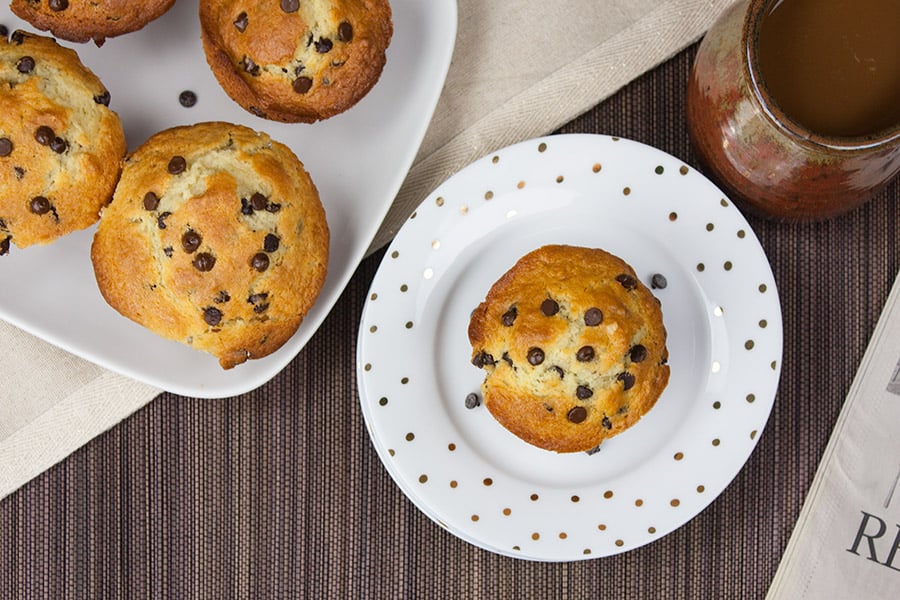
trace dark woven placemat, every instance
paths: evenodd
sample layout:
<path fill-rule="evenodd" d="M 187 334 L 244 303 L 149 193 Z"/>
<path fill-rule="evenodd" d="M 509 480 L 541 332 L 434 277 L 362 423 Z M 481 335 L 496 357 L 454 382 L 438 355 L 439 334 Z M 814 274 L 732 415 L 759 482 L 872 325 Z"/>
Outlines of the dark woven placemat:
<path fill-rule="evenodd" d="M 771 261 L 782 298 L 785 339 L 782 380 L 772 417 L 748 463 L 723 494 L 691 522 L 651 545 L 614 557 L 564 564 L 534 563 L 493 555 L 459 540 L 429 520 L 408 501 L 379 462 L 366 433 L 358 403 L 354 371 L 356 333 L 362 307 L 383 251 L 365 260 L 318 334 L 282 374 L 260 389 L 240 397 L 213 401 L 164 395 L 0 503 L 0 598 L 533 598 L 760 598 L 772 579 L 831 430 L 900 263 L 899 184 L 895 181 L 873 202 L 846 217 L 819 224 L 781 225 L 750 219 Z M 564 128 L 564 132 L 596 132 L 622 136 L 654 145 L 696 166 L 683 125 L 684 89 L 694 52 L 691 47 Z"/>

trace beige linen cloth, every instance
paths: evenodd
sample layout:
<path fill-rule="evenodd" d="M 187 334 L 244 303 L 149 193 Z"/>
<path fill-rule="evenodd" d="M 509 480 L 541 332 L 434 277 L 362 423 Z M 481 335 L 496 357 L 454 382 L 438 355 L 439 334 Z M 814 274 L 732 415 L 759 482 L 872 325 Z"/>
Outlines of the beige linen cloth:
<path fill-rule="evenodd" d="M 883 599 L 900 597 L 900 440 L 900 279 L 898 275 L 850 389 L 766 600 L 841 599 Z"/>
<path fill-rule="evenodd" d="M 412 168 L 371 249 L 376 249 L 388 242 L 418 203 L 438 184 L 470 162 L 491 151 L 528 138 L 546 134 L 584 112 L 635 78 L 698 39 L 731 0 L 572 0 L 548 2 L 544 0 L 458 0 L 458 35 L 448 78 L 431 125 Z M 0 321 L 0 499 L 152 400 L 161 390 L 121 377 L 60 350 Z"/>

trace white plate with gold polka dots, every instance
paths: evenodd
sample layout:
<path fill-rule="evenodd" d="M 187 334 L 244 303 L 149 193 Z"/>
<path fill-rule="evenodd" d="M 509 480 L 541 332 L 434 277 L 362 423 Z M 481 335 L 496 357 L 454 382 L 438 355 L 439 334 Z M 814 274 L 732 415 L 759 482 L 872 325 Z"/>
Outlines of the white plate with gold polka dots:
<path fill-rule="evenodd" d="M 361 405 L 372 442 L 389 473 L 417 507 L 448 531 L 486 550 L 526 560 L 567 561 L 612 555 L 650 543 L 692 519 L 722 492 L 748 459 L 771 412 L 781 368 L 782 326 L 777 290 L 766 256 L 747 221 L 714 184 L 673 156 L 633 141 L 598 135 L 558 135 L 527 141 L 488 155 L 456 174 L 429 195 L 396 236 L 375 276 L 360 325 L 357 366 Z M 625 259 L 661 301 L 668 335 L 670 383 L 654 408 L 630 429 L 603 443 L 598 453 L 557 454 L 528 445 L 501 427 L 483 406 L 467 409 L 465 396 L 478 391 L 484 373 L 469 363 L 468 318 L 495 280 L 527 252 L 550 242 L 602 248 Z"/>

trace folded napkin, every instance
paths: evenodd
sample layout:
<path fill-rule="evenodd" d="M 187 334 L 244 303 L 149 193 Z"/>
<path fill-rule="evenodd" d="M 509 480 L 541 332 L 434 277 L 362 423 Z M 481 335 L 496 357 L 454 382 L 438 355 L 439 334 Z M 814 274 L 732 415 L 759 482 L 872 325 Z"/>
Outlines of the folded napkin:
<path fill-rule="evenodd" d="M 410 172 L 369 251 L 375 250 L 389 241 L 416 206 L 438 184 L 470 162 L 497 148 L 550 132 L 597 104 L 640 74 L 657 65 L 699 38 L 731 0 L 572 0 L 557 2 L 538 0 L 509 0 L 502 2 L 459 0 L 458 36 L 448 77 L 432 122 Z M 0 321 L 0 381 L 0 499 L 153 399 L 161 391 L 106 371 L 55 348 Z"/>
<path fill-rule="evenodd" d="M 900 279 L 898 275 L 848 394 L 767 597 L 771 600 L 781 599 L 858 598 L 897 598 L 900 587 L 900 422 Z"/>

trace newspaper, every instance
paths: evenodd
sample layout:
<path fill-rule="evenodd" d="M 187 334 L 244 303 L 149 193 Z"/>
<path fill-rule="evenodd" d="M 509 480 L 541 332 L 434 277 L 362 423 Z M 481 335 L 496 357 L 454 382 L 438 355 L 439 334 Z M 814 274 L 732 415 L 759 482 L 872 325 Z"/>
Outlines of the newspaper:
<path fill-rule="evenodd" d="M 900 402 L 900 279 L 899 275 L 894 284 L 849 392 L 769 592 L 767 599 L 857 599 L 900 598 Z"/>

